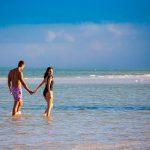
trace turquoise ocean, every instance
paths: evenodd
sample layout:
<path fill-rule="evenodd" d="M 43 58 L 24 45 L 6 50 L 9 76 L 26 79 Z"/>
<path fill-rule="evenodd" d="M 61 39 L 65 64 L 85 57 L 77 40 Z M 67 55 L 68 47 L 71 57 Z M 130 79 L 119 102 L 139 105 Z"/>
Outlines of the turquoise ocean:
<path fill-rule="evenodd" d="M 42 95 L 44 86 L 36 93 L 34 95 L 30 95 L 23 89 L 23 94 L 24 104 L 22 110 L 22 116 L 17 118 L 11 117 L 11 112 L 13 104 L 13 99 L 8 90 L 7 85 L 7 75 L 10 68 L 0 68 L 0 149 L 69 149 L 128 149 L 150 149 L 150 71 L 138 71 L 140 70 L 132 71 L 109 71 L 97 69 L 54 69 L 54 107 L 52 111 L 52 115 L 49 119 L 41 116 L 45 109 L 46 103 Z M 45 68 L 24 69 L 24 77 L 26 82 L 31 89 L 35 89 L 38 84 L 42 81 Z"/>

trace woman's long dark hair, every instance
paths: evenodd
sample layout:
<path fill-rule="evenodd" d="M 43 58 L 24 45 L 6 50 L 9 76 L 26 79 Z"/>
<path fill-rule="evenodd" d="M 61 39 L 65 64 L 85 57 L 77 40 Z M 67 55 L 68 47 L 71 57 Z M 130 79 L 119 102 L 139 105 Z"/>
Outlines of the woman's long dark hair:
<path fill-rule="evenodd" d="M 53 67 L 48 67 L 46 70 L 45 74 L 44 72 L 44 79 L 49 75 L 51 75 L 47 72 L 51 69 L 53 69 Z"/>

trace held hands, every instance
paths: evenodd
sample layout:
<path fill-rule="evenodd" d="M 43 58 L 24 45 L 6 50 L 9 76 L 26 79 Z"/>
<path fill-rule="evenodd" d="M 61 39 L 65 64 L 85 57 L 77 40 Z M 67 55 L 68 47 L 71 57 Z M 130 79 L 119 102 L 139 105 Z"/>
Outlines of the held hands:
<path fill-rule="evenodd" d="M 33 90 L 34 93 L 38 92 L 37 91 L 37 89 Z"/>
<path fill-rule="evenodd" d="M 29 90 L 30 95 L 34 94 L 35 92 L 31 90 Z"/>
<path fill-rule="evenodd" d="M 37 91 L 37 89 L 33 90 L 31 90 L 29 91 L 30 95 L 32 95 L 36 93 Z"/>

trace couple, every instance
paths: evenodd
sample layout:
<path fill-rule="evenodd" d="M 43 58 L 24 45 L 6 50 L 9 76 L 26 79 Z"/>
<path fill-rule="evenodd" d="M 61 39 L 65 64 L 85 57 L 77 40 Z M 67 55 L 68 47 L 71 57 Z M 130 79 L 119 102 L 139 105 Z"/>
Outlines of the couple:
<path fill-rule="evenodd" d="M 53 86 L 54 82 L 53 73 L 53 69 L 52 67 L 48 67 L 44 75 L 44 79 L 43 80 L 39 85 L 34 91 L 30 90 L 24 81 L 23 74 L 23 72 L 25 65 L 24 61 L 20 60 L 18 64 L 18 67 L 10 71 L 8 75 L 8 86 L 11 94 L 13 95 L 14 99 L 14 104 L 12 112 L 12 116 L 18 115 L 21 114 L 21 109 L 23 105 L 22 92 L 22 86 L 32 95 L 34 93 L 45 83 L 45 88 L 43 92 L 43 95 L 47 103 L 47 107 L 44 113 L 44 116 L 50 116 L 51 110 L 53 106 Z"/>

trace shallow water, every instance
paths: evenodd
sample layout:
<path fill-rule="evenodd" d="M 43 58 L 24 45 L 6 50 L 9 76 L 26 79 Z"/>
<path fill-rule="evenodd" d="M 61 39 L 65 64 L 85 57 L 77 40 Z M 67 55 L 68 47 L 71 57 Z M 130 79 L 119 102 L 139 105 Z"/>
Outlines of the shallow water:
<path fill-rule="evenodd" d="M 137 77 L 143 80 L 140 82 L 135 82 L 137 76 L 132 76 L 132 78 L 119 79 L 118 76 L 113 78 L 106 82 L 100 82 L 99 78 L 91 76 L 92 77 L 82 77 L 79 79 L 77 77 L 62 77 L 60 76 L 56 77 L 54 92 L 54 107 L 51 118 L 42 117 L 42 113 L 44 112 L 46 104 L 42 96 L 42 88 L 36 94 L 31 96 L 25 91 L 23 91 L 24 103 L 22 111 L 22 116 L 17 118 L 11 116 L 11 111 L 13 104 L 13 100 L 7 89 L 6 80 L 3 75 L 0 81 L 0 149 L 78 149 L 150 149 L 150 86 L 148 77 L 143 79 L 143 76 Z M 29 77 L 26 81 L 33 90 L 41 80 L 41 78 Z M 115 78 L 118 82 L 113 81 Z M 79 83 L 76 79 L 78 79 Z"/>

